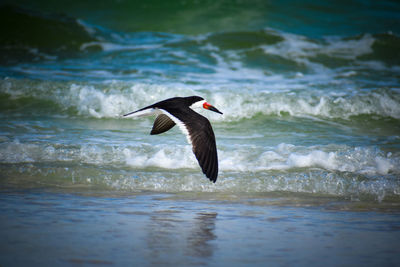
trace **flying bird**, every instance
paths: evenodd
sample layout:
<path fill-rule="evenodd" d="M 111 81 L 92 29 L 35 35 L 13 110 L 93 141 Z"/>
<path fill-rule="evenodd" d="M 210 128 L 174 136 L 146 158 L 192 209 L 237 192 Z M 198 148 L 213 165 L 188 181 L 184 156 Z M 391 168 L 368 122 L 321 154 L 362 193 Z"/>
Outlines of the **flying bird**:
<path fill-rule="evenodd" d="M 222 114 L 224 114 L 207 102 L 202 97 L 196 96 L 191 96 L 187 97 L 176 97 L 167 99 L 156 103 L 133 112 L 123 115 L 126 117 L 130 116 L 135 117 L 139 117 L 153 115 L 157 115 L 150 133 L 152 135 L 164 133 L 176 125 L 178 125 L 181 130 L 186 136 L 188 141 L 192 146 L 192 150 L 203 172 L 212 182 L 216 182 L 218 174 L 218 160 L 215 136 L 211 125 L 208 119 L 194 111 L 193 108 L 203 107 L 205 109 L 213 111 Z"/>

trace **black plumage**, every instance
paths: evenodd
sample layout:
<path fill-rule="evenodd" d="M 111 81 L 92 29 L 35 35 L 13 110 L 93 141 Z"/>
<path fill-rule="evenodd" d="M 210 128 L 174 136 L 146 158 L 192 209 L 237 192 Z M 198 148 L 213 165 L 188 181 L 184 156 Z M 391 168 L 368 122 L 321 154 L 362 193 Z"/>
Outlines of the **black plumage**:
<path fill-rule="evenodd" d="M 167 131 L 176 125 L 176 123 L 181 124 L 186 130 L 185 134 L 187 134 L 192 145 L 192 150 L 196 157 L 203 172 L 211 181 L 216 182 L 218 174 L 218 160 L 215 136 L 211 125 L 208 119 L 191 109 L 190 106 L 198 102 L 205 102 L 204 99 L 198 96 L 193 96 L 189 97 L 177 97 L 164 100 L 125 115 L 126 116 L 142 111 L 150 110 L 152 109 L 161 111 L 154 122 L 151 134 L 159 134 Z M 202 106 L 208 109 L 223 114 L 214 107 L 206 103 L 209 106 Z"/>
<path fill-rule="evenodd" d="M 164 114 L 159 114 L 154 122 L 153 127 L 150 133 L 152 135 L 160 134 L 165 132 L 169 130 L 176 125 L 174 121 L 171 120 L 168 116 Z"/>

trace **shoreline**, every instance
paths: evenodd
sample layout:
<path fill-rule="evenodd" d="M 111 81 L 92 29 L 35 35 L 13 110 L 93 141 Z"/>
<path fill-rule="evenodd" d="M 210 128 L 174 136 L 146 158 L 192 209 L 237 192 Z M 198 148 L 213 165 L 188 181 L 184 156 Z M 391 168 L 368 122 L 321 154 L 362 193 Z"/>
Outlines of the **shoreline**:
<path fill-rule="evenodd" d="M 396 244 L 400 236 L 400 210 L 394 211 L 370 210 L 364 211 L 332 208 L 332 202 L 315 204 L 283 201 L 276 203 L 276 198 L 256 198 L 244 200 L 230 196 L 211 199 L 206 198 L 211 194 L 185 193 L 174 194 L 144 192 L 132 195 L 105 192 L 65 193 L 37 189 L 10 192 L 0 191 L 2 221 L 0 235 L 2 240 L 0 265 L 41 265 L 46 264 L 69 265 L 73 264 L 120 265 L 132 264 L 161 265 L 182 264 L 188 266 L 226 266 L 231 264 L 256 265 L 268 263 L 273 266 L 290 265 L 313 265 L 324 262 L 331 266 L 360 264 L 371 266 L 400 263 L 400 252 Z"/>

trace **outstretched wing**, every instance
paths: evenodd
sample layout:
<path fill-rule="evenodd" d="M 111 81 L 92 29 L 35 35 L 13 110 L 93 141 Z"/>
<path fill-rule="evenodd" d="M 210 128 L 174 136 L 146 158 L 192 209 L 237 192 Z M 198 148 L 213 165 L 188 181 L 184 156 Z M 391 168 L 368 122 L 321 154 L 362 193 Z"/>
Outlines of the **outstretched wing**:
<path fill-rule="evenodd" d="M 160 134 L 169 130 L 176 125 L 174 121 L 170 119 L 167 115 L 163 114 L 159 114 L 161 115 L 158 115 L 154 122 L 150 135 Z"/>
<path fill-rule="evenodd" d="M 159 134 L 167 131 L 177 124 L 181 130 L 186 136 L 188 141 L 192 146 L 192 150 L 203 172 L 211 181 L 216 182 L 218 174 L 218 160 L 217 151 L 214 133 L 211 125 L 207 118 L 206 118 L 192 110 L 189 106 L 182 105 L 182 100 L 187 98 L 171 98 L 166 100 L 158 102 L 154 104 L 124 115 L 126 117 L 130 116 L 135 117 L 146 116 L 156 114 L 158 115 L 153 125 L 151 134 Z M 189 97 L 190 103 L 184 102 L 189 105 L 204 99 L 199 97 Z"/>
<path fill-rule="evenodd" d="M 197 113 L 191 110 L 185 114 L 185 121 L 181 118 L 179 118 L 179 114 L 173 114 L 165 110 L 162 110 L 172 121 L 178 125 L 182 132 L 186 135 L 189 142 L 192 146 L 192 150 L 196 157 L 201 168 L 203 172 L 209 179 L 215 183 L 217 179 L 218 173 L 218 160 L 216 144 L 215 137 L 212 127 L 208 119 Z"/>
<path fill-rule="evenodd" d="M 209 121 L 204 116 L 199 115 L 204 119 L 193 122 L 185 123 L 188 130 L 190 139 L 192 144 L 192 149 L 196 157 L 203 172 L 209 179 L 215 183 L 217 179 L 218 173 L 218 162 L 217 151 L 214 133 L 211 125 Z"/>

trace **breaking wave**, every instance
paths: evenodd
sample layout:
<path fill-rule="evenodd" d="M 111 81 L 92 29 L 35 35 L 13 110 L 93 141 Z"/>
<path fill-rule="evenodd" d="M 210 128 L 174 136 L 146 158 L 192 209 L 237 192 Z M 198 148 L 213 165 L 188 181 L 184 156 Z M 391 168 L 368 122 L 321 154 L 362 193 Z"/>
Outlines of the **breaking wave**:
<path fill-rule="evenodd" d="M 220 172 L 218 183 L 213 185 L 203 176 L 189 145 L 154 145 L 143 143 L 135 145 L 72 145 L 25 143 L 14 141 L 0 144 L 0 152 L 1 171 L 6 178 L 17 175 L 15 179 L 26 176 L 36 176 L 35 181 L 41 183 L 69 184 L 73 183 L 99 185 L 121 190 L 157 190 L 167 192 L 195 191 L 206 192 L 273 192 L 277 191 L 290 192 L 315 193 L 349 197 L 371 197 L 376 200 L 382 200 L 386 197 L 400 197 L 400 184 L 397 178 L 400 174 L 400 154 L 385 153 L 375 148 L 349 147 L 343 145 L 336 147 L 304 147 L 287 144 L 281 144 L 275 147 L 256 147 L 252 149 L 239 148 L 234 150 L 220 150 Z M 70 170 L 68 166 L 77 164 L 81 165 Z"/>
<path fill-rule="evenodd" d="M 277 91 L 251 91 L 238 92 L 234 91 L 219 91 L 213 92 L 200 90 L 187 86 L 141 84 L 118 82 L 113 82 L 89 85 L 73 83 L 65 84 L 51 82 L 43 83 L 22 80 L 4 79 L 0 81 L 1 101 L 5 103 L 1 109 L 10 112 L 22 102 L 29 107 L 27 101 L 42 102 L 44 106 L 48 105 L 53 108 L 58 107 L 58 113 L 63 114 L 67 111 L 73 111 L 72 115 L 79 115 L 96 118 L 119 118 L 122 114 L 170 97 L 178 96 L 201 95 L 224 112 L 224 116 L 208 115 L 214 121 L 236 121 L 246 118 L 252 118 L 260 114 L 281 116 L 286 115 L 298 117 L 342 118 L 347 119 L 353 116 L 366 115 L 385 117 L 396 119 L 400 119 L 400 94 L 396 88 L 354 92 L 335 92 L 327 93 L 323 90 L 287 90 L 283 92 Z M 23 109 L 18 112 L 35 113 L 35 110 Z M 37 104 L 32 108 L 38 108 Z"/>
<path fill-rule="evenodd" d="M 219 151 L 220 157 L 220 170 L 225 171 L 251 172 L 270 171 L 284 171 L 302 168 L 317 168 L 332 171 L 346 172 L 364 175 L 377 175 L 400 174 L 400 155 L 382 152 L 375 148 L 365 147 L 349 147 L 345 145 L 313 147 L 305 147 L 282 143 L 276 147 L 254 147 L 250 150 L 246 147 Z M 5 163 L 74 162 L 104 166 L 121 166 L 136 169 L 144 169 L 148 167 L 154 167 L 168 169 L 199 169 L 198 165 L 189 145 L 177 145 L 163 144 L 158 145 L 143 143 L 128 145 L 72 145 L 68 146 L 56 144 L 21 143 L 17 140 L 12 142 L 4 142 L 0 144 L 0 162 Z"/>
<path fill-rule="evenodd" d="M 0 43 L 0 117 L 4 123 L 0 125 L 0 179 L 12 182 L 26 179 L 31 183 L 73 186 L 79 184 L 127 190 L 226 192 L 296 192 L 382 200 L 399 197 L 400 156 L 398 151 L 400 110 L 400 93 L 398 79 L 400 71 L 400 37 L 379 24 L 354 29 L 332 28 L 324 33 L 307 31 L 308 26 L 291 28 L 293 22 L 283 25 L 280 18 L 264 16 L 271 9 L 260 2 L 243 8 L 241 3 L 231 3 L 230 13 L 217 14 L 214 8 L 198 13 L 197 4 L 180 5 L 185 14 L 181 21 L 190 22 L 174 31 L 176 24 L 171 20 L 164 25 L 165 18 L 139 20 L 133 14 L 143 14 L 136 4 L 124 2 L 128 10 L 123 17 L 100 20 L 91 7 L 79 15 L 71 9 L 64 15 L 47 14 L 13 6 L 0 6 L 0 20 L 5 37 Z M 189 146 L 181 136 L 175 138 L 170 131 L 167 142 L 160 145 L 156 139 L 146 139 L 151 120 L 129 121 L 120 115 L 170 97 L 201 95 L 225 114 L 204 113 L 218 132 L 217 140 L 220 158 L 220 175 L 215 185 L 205 179 Z M 243 20 L 254 22 L 254 14 L 259 19 L 255 26 L 248 26 Z M 343 24 L 343 18 L 335 15 L 335 25 Z M 110 14 L 121 14 L 114 4 Z M 200 23 L 216 14 L 219 19 Z M 230 16 L 234 16 L 236 24 L 232 25 Z"/>

